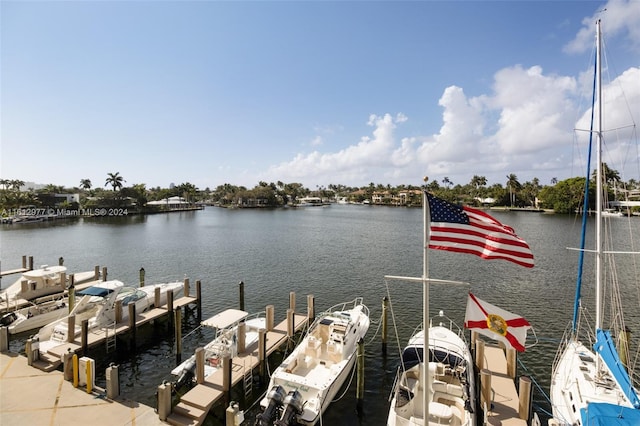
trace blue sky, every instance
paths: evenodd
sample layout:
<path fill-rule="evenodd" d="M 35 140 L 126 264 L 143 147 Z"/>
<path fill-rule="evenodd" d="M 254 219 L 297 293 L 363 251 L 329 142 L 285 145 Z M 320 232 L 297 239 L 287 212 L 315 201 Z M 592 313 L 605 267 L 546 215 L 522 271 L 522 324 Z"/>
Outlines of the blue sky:
<path fill-rule="evenodd" d="M 107 173 L 120 172 L 128 186 L 144 182 L 148 188 L 190 182 L 202 189 L 228 183 L 252 187 L 259 182 L 299 182 L 311 189 L 326 185 L 421 184 L 423 175 L 441 182 L 445 176 L 455 184 L 467 184 L 474 175 L 485 176 L 490 184 L 505 184 L 507 174 L 515 173 L 521 183 L 537 178 L 544 184 L 584 174 L 575 153 L 582 149 L 572 129 L 586 126 L 596 16 L 602 17 L 608 54 L 608 79 L 624 88 L 625 123 L 640 121 L 640 1 L 630 1 L 362 1 L 340 2 L 316 1 L 191 1 L 0 1 L 0 72 L 1 141 L 0 178 L 77 187 L 82 179 L 90 179 L 95 187 L 104 187 Z M 640 180 L 638 151 L 620 151 L 613 139 L 608 145 L 608 162 L 623 178 Z"/>

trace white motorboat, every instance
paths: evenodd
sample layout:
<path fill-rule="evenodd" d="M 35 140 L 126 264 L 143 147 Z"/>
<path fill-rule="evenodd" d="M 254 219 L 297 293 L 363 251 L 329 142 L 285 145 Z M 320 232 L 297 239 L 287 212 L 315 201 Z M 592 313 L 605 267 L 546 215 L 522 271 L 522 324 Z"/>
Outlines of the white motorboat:
<path fill-rule="evenodd" d="M 7 312 L 0 317 L 0 325 L 7 327 L 10 334 L 17 334 L 42 327 L 51 322 L 64 317 L 68 315 L 69 311 L 68 306 L 68 298 L 63 296 L 55 295 L 45 297 L 46 301 L 38 299 L 31 303 L 27 306 L 19 309 Z"/>
<path fill-rule="evenodd" d="M 204 346 L 205 355 L 204 376 L 208 377 L 222 367 L 225 356 L 234 357 L 238 355 L 238 326 L 242 321 L 245 325 L 245 333 L 244 340 L 246 348 L 258 342 L 260 329 L 266 329 L 266 320 L 265 313 L 261 312 L 250 316 L 246 311 L 232 309 L 228 309 L 201 322 L 201 326 L 208 327 L 215 329 L 215 336 L 213 340 Z M 192 382 L 196 371 L 195 354 L 171 370 L 171 374 L 177 377 L 174 387 L 178 389 Z"/>
<path fill-rule="evenodd" d="M 401 363 L 398 369 L 390 399 L 391 403 L 387 426 L 406 425 L 424 425 L 423 403 L 424 392 L 428 392 L 429 410 L 429 424 L 463 425 L 476 426 L 475 403 L 476 399 L 475 378 L 473 359 L 465 339 L 463 330 L 441 312 L 438 326 L 431 325 L 429 331 L 429 360 L 424 358 L 424 331 L 421 327 L 410 339 L 401 356 Z M 427 361 L 427 378 L 424 377 L 424 365 Z"/>
<path fill-rule="evenodd" d="M 62 276 L 68 269 L 64 266 L 52 266 L 44 265 L 37 269 L 27 271 L 21 274 L 21 277 L 3 291 L 0 295 L 0 311 L 5 311 L 19 308 L 27 301 L 58 293 L 63 293 L 66 289 L 68 278 L 63 283 Z M 95 277 L 95 271 L 88 271 L 74 274 L 74 282 L 78 284 L 90 281 Z"/>
<path fill-rule="evenodd" d="M 309 329 L 303 340 L 272 374 L 267 394 L 260 402 L 263 412 L 257 416 L 256 425 L 313 425 L 321 421 L 321 417 L 349 376 L 355 363 L 358 342 L 364 338 L 370 323 L 368 308 L 362 302 L 362 298 L 357 298 L 352 301 L 335 306 L 318 316 Z"/>
<path fill-rule="evenodd" d="M 75 337 L 79 336 L 82 322 L 87 319 L 89 330 L 113 326 L 116 319 L 116 308 L 118 300 L 122 302 L 122 320 L 127 320 L 129 311 L 128 305 L 135 303 L 137 313 L 145 312 L 154 306 L 155 294 L 155 288 L 159 287 L 161 291 L 161 304 L 165 302 L 169 290 L 174 291 L 174 296 L 178 296 L 184 287 L 180 282 L 149 285 L 139 288 L 127 287 L 120 281 L 112 280 L 98 283 L 76 293 L 76 296 L 81 296 L 80 300 L 76 303 L 69 315 L 75 315 Z M 68 341 L 68 316 L 52 322 L 41 328 L 37 334 L 40 352 L 45 352 Z"/>
<path fill-rule="evenodd" d="M 633 370 L 633 356 L 629 357 L 629 346 L 621 302 L 633 284 L 640 285 L 637 278 L 620 282 L 613 257 L 620 254 L 638 256 L 638 252 L 616 252 L 613 243 L 622 242 L 614 238 L 610 221 L 605 218 L 604 209 L 606 193 L 604 166 L 602 159 L 603 141 L 602 52 L 601 24 L 599 19 L 596 24 L 596 72 L 594 84 L 595 94 L 592 109 L 598 113 L 592 115 L 592 134 L 596 141 L 596 201 L 595 250 L 585 250 L 586 210 L 588 203 L 590 169 L 587 173 L 580 252 L 572 323 L 558 349 L 552 371 L 550 393 L 553 415 L 549 425 L 602 425 L 606 424 L 625 425 L 640 425 L 640 395 L 637 376 Z M 586 328 L 581 325 L 589 322 L 593 315 L 584 315 L 587 311 L 583 305 L 581 294 L 583 261 L 585 253 L 595 252 L 595 322 L 592 328 Z M 630 248 L 638 247 L 631 240 Z M 619 340 L 617 348 L 613 336 Z"/>

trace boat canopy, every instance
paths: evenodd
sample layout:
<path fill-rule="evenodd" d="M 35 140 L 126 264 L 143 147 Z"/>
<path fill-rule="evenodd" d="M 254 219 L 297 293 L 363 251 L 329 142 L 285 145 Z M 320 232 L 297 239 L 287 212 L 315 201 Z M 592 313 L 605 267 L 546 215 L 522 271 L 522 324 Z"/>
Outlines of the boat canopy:
<path fill-rule="evenodd" d="M 636 425 L 640 424 L 640 410 L 621 406 L 616 404 L 602 403 L 589 403 L 587 409 L 581 409 L 582 424 L 592 426 L 623 426 Z"/>
<path fill-rule="evenodd" d="M 240 310 L 232 309 L 228 309 L 209 318 L 201 322 L 201 325 L 218 329 L 225 328 L 229 327 L 235 324 L 244 319 L 248 316 L 248 312 Z"/>
<path fill-rule="evenodd" d="M 401 360 L 405 371 L 423 362 L 423 347 L 416 345 L 407 347 L 403 350 Z M 436 349 L 430 349 L 430 362 L 439 362 L 447 364 L 453 367 L 466 364 L 462 358 L 452 353 Z"/>
<path fill-rule="evenodd" d="M 32 279 L 34 280 L 39 278 L 46 277 L 51 277 L 55 275 L 66 271 L 68 269 L 63 266 L 45 266 L 44 268 L 27 271 L 22 274 L 23 278 Z"/>
<path fill-rule="evenodd" d="M 76 292 L 76 294 L 83 295 L 97 296 L 102 297 L 106 297 L 118 288 L 123 287 L 124 284 L 122 282 L 114 280 L 115 281 L 110 281 L 102 282 L 98 284 L 94 285 L 80 291 Z"/>

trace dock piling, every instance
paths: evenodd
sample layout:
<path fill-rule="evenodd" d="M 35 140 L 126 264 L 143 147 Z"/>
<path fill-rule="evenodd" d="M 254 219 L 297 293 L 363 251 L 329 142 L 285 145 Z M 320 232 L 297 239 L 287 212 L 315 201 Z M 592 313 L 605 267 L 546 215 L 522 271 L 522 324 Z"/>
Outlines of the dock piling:
<path fill-rule="evenodd" d="M 189 297 L 190 297 L 190 282 L 189 278 L 184 278 L 183 285 L 183 290 L 184 296 Z"/>
<path fill-rule="evenodd" d="M 59 257 L 58 261 L 59 266 L 63 266 L 64 264 L 64 259 L 63 257 Z"/>
<path fill-rule="evenodd" d="M 237 352 L 240 354 L 244 353 L 246 348 L 246 323 L 243 321 L 238 324 L 237 337 Z"/>
<path fill-rule="evenodd" d="M 102 268 L 102 279 L 103 281 L 107 281 L 108 273 L 107 267 L 106 266 Z"/>
<path fill-rule="evenodd" d="M 205 368 L 205 351 L 203 347 L 199 347 L 195 349 L 196 369 L 196 384 L 203 384 L 205 378 L 204 374 Z"/>
<path fill-rule="evenodd" d="M 315 318 L 315 300 L 314 296 L 311 294 L 307 296 L 307 312 L 308 324 L 310 325 L 313 321 Z"/>
<path fill-rule="evenodd" d="M 176 364 L 180 364 L 182 361 L 182 333 L 181 329 L 182 325 L 182 312 L 179 308 L 174 311 L 175 321 L 175 329 L 176 351 Z"/>
<path fill-rule="evenodd" d="M 266 355 L 266 337 L 267 329 L 259 329 L 258 349 L 259 371 L 260 378 L 263 379 L 265 378 L 266 368 L 265 369 Z"/>
<path fill-rule="evenodd" d="M 232 380 L 232 360 L 229 354 L 225 354 L 222 359 L 223 369 L 223 380 L 222 385 L 224 396 L 224 405 L 228 407 L 230 400 L 230 395 Z"/>
<path fill-rule="evenodd" d="M 75 338 L 75 318 L 76 320 L 75 314 L 73 314 L 68 316 L 67 325 L 67 337 L 66 341 L 69 342 L 73 342 Z"/>
<path fill-rule="evenodd" d="M 197 279 L 196 284 L 196 296 L 197 302 L 196 300 L 197 312 L 197 319 L 199 323 L 201 320 L 202 315 L 201 304 L 202 297 L 201 286 L 201 281 Z"/>
<path fill-rule="evenodd" d="M 28 256 L 24 255 L 22 257 L 22 269 L 26 269 L 27 267 L 27 257 Z"/>
<path fill-rule="evenodd" d="M 161 303 L 161 292 L 159 287 L 156 287 L 154 290 L 154 307 L 155 307 L 159 308 Z"/>
<path fill-rule="evenodd" d="M 130 335 L 130 349 L 135 351 L 137 345 L 136 342 L 136 308 L 135 303 L 130 303 L 128 306 L 128 313 L 129 317 L 128 319 L 129 323 Z"/>
<path fill-rule="evenodd" d="M 162 383 L 158 388 L 158 405 L 157 409 L 158 411 L 159 419 L 164 422 L 171 413 L 172 404 L 171 403 L 171 398 L 172 388 L 170 383 Z"/>
<path fill-rule="evenodd" d="M 8 327 L 4 326 L 3 326 L 1 327 L 0 328 L 0 352 L 4 353 L 8 351 L 9 347 L 9 336 Z"/>
<path fill-rule="evenodd" d="M 532 381 L 530 377 L 525 376 L 521 376 L 519 380 L 519 418 L 528 422 L 529 422 L 531 416 L 532 394 L 531 390 L 532 386 Z"/>
<path fill-rule="evenodd" d="M 360 338 L 358 342 L 357 351 L 357 388 L 356 392 L 357 406 L 357 411 L 360 415 L 362 412 L 362 408 L 364 396 L 365 370 L 364 362 L 365 358 L 364 347 L 364 339 Z"/>
<path fill-rule="evenodd" d="M 267 305 L 265 309 L 266 321 L 266 331 L 272 331 L 274 327 L 274 305 Z"/>
<path fill-rule="evenodd" d="M 487 369 L 483 369 L 480 371 L 481 381 L 481 405 L 486 415 L 491 409 L 492 400 L 491 396 L 492 392 L 491 383 L 491 372 Z"/>
<path fill-rule="evenodd" d="M 96 265 L 94 269 L 94 280 L 96 281 L 100 279 L 100 266 L 98 265 Z"/>
<path fill-rule="evenodd" d="M 142 266 L 139 271 L 139 287 L 144 287 L 145 283 L 145 270 Z"/>
<path fill-rule="evenodd" d="M 382 349 L 383 355 L 386 355 L 387 351 L 388 326 L 388 299 L 385 295 L 382 302 Z"/>
<path fill-rule="evenodd" d="M 116 398 L 120 395 L 119 376 L 118 366 L 112 363 L 106 368 L 106 377 L 107 397 L 112 400 Z"/>
<path fill-rule="evenodd" d="M 295 312 L 296 304 L 296 295 L 294 291 L 291 291 L 289 297 L 289 308 Z"/>
<path fill-rule="evenodd" d="M 34 268 L 34 260 L 33 256 L 29 256 L 29 264 L 28 268 L 29 270 L 33 270 Z"/>
<path fill-rule="evenodd" d="M 244 286 L 244 282 L 242 281 L 240 281 L 238 285 L 239 285 L 239 308 L 240 310 L 244 310 L 245 305 L 244 301 L 245 302 L 244 298 L 245 296 Z"/>
<path fill-rule="evenodd" d="M 85 356 L 86 355 L 88 351 L 88 319 L 86 319 L 82 321 L 81 328 L 81 342 L 82 352 Z"/>
<path fill-rule="evenodd" d="M 517 355 L 516 351 L 513 347 L 509 347 L 506 351 L 507 366 L 507 370 L 508 376 L 512 379 L 516 379 L 517 365 Z"/>

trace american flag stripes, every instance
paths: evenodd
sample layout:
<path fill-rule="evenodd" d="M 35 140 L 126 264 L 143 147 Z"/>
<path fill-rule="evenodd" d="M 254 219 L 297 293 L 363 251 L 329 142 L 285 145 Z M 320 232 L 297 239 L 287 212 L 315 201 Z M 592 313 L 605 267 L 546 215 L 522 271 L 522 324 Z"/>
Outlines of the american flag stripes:
<path fill-rule="evenodd" d="M 528 268 L 535 266 L 533 255 L 528 245 L 524 240 L 517 236 L 512 228 L 501 223 L 483 211 L 467 207 L 458 206 L 436 197 L 426 192 L 425 194 L 429 204 L 430 216 L 430 225 L 429 248 L 464 253 L 473 254 L 485 259 L 503 259 Z"/>

